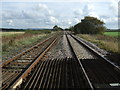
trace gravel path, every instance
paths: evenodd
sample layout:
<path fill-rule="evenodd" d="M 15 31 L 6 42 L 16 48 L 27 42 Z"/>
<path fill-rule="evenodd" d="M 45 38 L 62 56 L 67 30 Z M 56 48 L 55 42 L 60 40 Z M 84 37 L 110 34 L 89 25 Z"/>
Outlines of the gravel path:
<path fill-rule="evenodd" d="M 90 55 L 90 52 L 89 52 L 82 46 L 69 35 L 67 35 L 69 40 L 70 40 L 70 42 L 76 54 L 78 59 L 94 59 L 94 57 L 91 53 Z"/>

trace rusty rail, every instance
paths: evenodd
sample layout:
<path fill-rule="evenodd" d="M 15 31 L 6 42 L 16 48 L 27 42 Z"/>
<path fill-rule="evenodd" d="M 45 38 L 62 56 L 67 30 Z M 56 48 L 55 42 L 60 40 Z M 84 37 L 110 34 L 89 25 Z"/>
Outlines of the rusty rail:
<path fill-rule="evenodd" d="M 28 49 L 19 54 L 8 60 L 4 62 L 0 63 L 0 67 L 2 67 L 7 64 L 21 56 L 25 53 L 33 49 L 35 49 L 33 48 L 42 44 L 52 38 L 53 36 L 49 38 L 48 38 L 45 40 L 39 43 Z"/>
<path fill-rule="evenodd" d="M 28 76 L 28 75 L 31 71 L 37 64 L 42 58 L 46 53 L 52 46 L 56 41 L 58 39 L 56 38 L 47 48 L 39 57 L 35 60 L 25 72 L 12 84 L 13 85 L 9 87 L 11 88 L 15 88 L 21 84 L 24 78 L 25 80 L 26 76 Z"/>

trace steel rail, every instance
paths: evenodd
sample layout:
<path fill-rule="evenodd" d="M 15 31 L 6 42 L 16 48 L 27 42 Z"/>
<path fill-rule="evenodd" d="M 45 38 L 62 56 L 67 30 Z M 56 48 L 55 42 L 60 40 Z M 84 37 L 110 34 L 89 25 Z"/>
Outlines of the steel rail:
<path fill-rule="evenodd" d="M 84 42 L 77 38 L 73 35 L 70 34 L 72 37 L 83 45 L 88 49 L 98 56 L 112 65 L 119 70 L 120 70 L 120 67 L 118 66 L 114 63 L 109 60 L 98 52 L 94 49 L 88 45 Z"/>
<path fill-rule="evenodd" d="M 53 36 L 51 37 L 50 37 L 43 41 L 37 44 L 26 50 L 20 53 L 8 60 L 0 63 L 0 67 L 2 67 L 7 64 L 21 56 L 25 53 L 30 51 L 34 49 L 36 47 L 46 42 L 52 38 L 53 37 L 55 37 Z"/>
<path fill-rule="evenodd" d="M 22 82 L 29 74 L 32 70 L 38 63 L 43 57 L 46 53 L 52 46 L 55 42 L 56 42 L 57 38 L 52 41 L 52 42 L 42 54 L 35 60 L 23 74 L 8 88 L 13 89 L 20 85 Z"/>
<path fill-rule="evenodd" d="M 82 64 L 79 59 L 78 59 L 72 46 L 71 45 L 71 44 L 66 33 L 65 33 L 68 43 L 71 49 L 75 59 L 79 62 L 79 66 L 80 65 L 83 72 L 85 76 L 85 78 L 86 78 L 89 85 L 92 90 L 94 90 L 94 88 L 86 72 Z"/>

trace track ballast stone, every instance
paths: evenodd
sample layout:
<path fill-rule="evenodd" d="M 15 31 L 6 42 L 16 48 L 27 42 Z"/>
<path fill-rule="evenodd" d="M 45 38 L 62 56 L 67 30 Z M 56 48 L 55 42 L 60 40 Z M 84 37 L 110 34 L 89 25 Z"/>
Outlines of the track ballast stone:
<path fill-rule="evenodd" d="M 94 59 L 95 57 L 89 52 L 87 51 L 89 50 L 87 50 L 75 40 L 69 35 L 67 35 L 69 40 L 70 40 L 70 42 L 75 52 L 75 54 L 76 54 L 78 59 Z"/>

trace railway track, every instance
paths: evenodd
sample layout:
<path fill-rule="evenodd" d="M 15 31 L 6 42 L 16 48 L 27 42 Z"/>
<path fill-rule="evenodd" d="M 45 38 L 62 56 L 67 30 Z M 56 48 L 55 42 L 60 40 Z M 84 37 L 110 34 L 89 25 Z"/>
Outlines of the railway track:
<path fill-rule="evenodd" d="M 86 51 L 87 50 L 92 53 L 95 57 L 94 59 L 78 59 L 79 61 L 82 65 L 85 72 L 85 73 L 89 79 L 92 85 L 95 89 L 102 88 L 120 89 L 120 67 L 116 65 L 112 62 L 101 55 L 97 52 L 95 51 L 90 47 L 83 42 L 79 39 L 77 38 L 73 35 L 69 34 L 68 37 L 69 35 L 81 45 L 84 47 L 86 47 Z M 75 53 L 75 50 L 74 51 Z"/>
<path fill-rule="evenodd" d="M 49 38 L 40 43 L 39 43 L 36 45 L 21 53 L 7 61 L 2 63 L 1 65 L 0 63 L 0 65 L 2 68 L 2 79 L 1 77 L 0 81 L 2 81 L 2 89 L 7 89 L 16 81 L 17 81 L 20 76 L 23 75 L 23 73 L 26 72 L 26 73 L 25 74 L 27 74 L 23 76 L 25 77 L 22 77 L 22 79 L 26 77 L 29 72 L 30 72 L 32 68 L 34 68 L 38 61 L 39 60 L 44 57 L 44 55 L 56 41 L 57 40 L 56 36 L 53 36 Z M 30 67 L 32 67 L 31 69 L 28 70 Z M 27 71 L 25 70 L 27 70 L 29 71 L 25 72 Z"/>
<path fill-rule="evenodd" d="M 4 84 L 3 87 L 7 87 L 9 85 L 8 89 L 9 88 L 15 88 L 19 90 L 26 90 L 29 88 L 30 90 L 48 88 L 52 89 L 59 88 L 59 89 L 64 88 L 68 89 L 70 88 L 77 89 L 75 88 L 83 89 L 88 88 L 86 89 L 92 90 L 96 90 L 100 88 L 103 88 L 120 89 L 120 71 L 119 66 L 117 66 L 113 63 L 108 60 L 102 56 L 100 56 L 100 54 L 96 52 L 78 38 L 75 37 L 75 36 L 68 33 L 64 33 L 66 37 L 67 42 L 72 55 L 72 57 L 70 58 L 66 58 L 47 58 L 43 57 L 50 47 L 55 43 L 56 39 L 54 38 L 55 39 L 50 38 L 51 42 L 51 44 L 44 45 L 44 46 L 48 46 L 47 49 L 42 47 L 43 51 L 40 56 L 35 59 L 32 61 L 29 59 L 22 60 L 17 58 L 14 60 L 9 61 L 9 63 L 5 63 L 3 67 L 3 71 L 6 71 L 7 73 L 3 72 L 3 76 L 7 75 L 10 73 L 12 73 L 8 78 L 4 78 L 6 79 L 5 81 L 11 83 Z M 84 50 L 80 50 L 81 52 L 84 51 L 84 53 L 80 53 L 85 57 L 80 59 L 78 57 L 77 49 L 75 49 L 75 47 L 72 41 L 75 41 L 79 45 L 81 49 L 85 49 Z M 34 56 L 32 52 L 30 55 L 27 55 L 23 54 L 23 56 Z M 16 66 L 16 62 L 14 61 L 17 61 L 17 70 L 15 65 L 14 67 L 14 63 Z M 14 82 L 12 81 L 15 75 L 18 77 L 15 77 Z M 27 60 L 27 63 L 23 61 Z M 15 68 L 14 71 L 14 73 L 12 69 Z M 19 64 L 18 66 L 18 62 L 19 60 Z M 87 54 L 87 55 L 83 55 L 85 54 Z M 26 67 L 26 68 L 24 67 L 25 65 Z M 19 57 L 20 58 L 22 55 Z M 22 63 L 23 65 L 20 64 Z M 29 62 L 29 66 L 28 64 Z"/>
<path fill-rule="evenodd" d="M 39 61 L 39 63 L 36 68 L 35 67 L 26 79 L 21 85 L 16 88 L 18 89 L 27 90 L 28 88 L 32 90 L 34 90 L 36 87 L 37 89 L 48 88 L 78 88 L 84 89 L 86 88 L 90 90 L 93 90 L 93 88 L 88 78 L 84 73 L 78 60 L 75 59 L 77 59 L 74 55 L 73 53 L 73 58 L 54 59 L 50 58 L 52 59 L 42 60 L 44 61 Z"/>
<path fill-rule="evenodd" d="M 91 90 L 90 87 L 87 82 L 86 82 L 84 77 L 82 73 L 81 74 L 81 69 L 78 63 L 75 59 L 71 58 L 67 58 L 63 59 L 50 59 L 42 61 L 40 61 L 36 68 L 33 71 L 27 78 L 25 82 L 21 84 L 22 85 L 18 87 L 18 89 L 27 90 L 29 87 L 32 90 L 36 89 L 35 88 L 39 89 L 42 88 L 52 88 L 50 89 L 55 88 L 79 88 L 83 89 L 84 88 L 89 88 L 87 89 Z"/>

